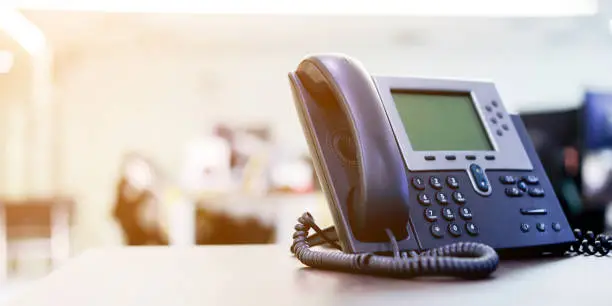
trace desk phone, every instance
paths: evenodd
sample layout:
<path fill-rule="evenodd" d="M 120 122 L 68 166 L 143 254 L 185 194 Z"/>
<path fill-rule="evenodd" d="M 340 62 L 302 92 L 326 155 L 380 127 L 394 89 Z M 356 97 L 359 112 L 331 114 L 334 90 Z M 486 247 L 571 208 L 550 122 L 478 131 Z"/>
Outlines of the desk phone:
<path fill-rule="evenodd" d="M 560 254 L 569 250 L 580 253 L 607 254 L 611 245 L 610 237 L 572 230 L 519 116 L 508 113 L 493 83 L 484 81 L 404 77 L 372 76 L 354 59 L 338 54 L 323 54 L 307 57 L 289 76 L 295 104 L 314 163 L 315 169 L 333 216 L 335 227 L 320 230 L 308 212 L 299 218 L 291 251 L 306 265 L 320 268 L 396 276 L 445 275 L 468 277 L 484 277 L 495 271 L 501 253 L 547 253 Z M 342 252 L 316 251 L 310 248 L 323 242 L 339 248 Z M 308 236 L 309 229 L 315 229 L 316 234 Z"/>

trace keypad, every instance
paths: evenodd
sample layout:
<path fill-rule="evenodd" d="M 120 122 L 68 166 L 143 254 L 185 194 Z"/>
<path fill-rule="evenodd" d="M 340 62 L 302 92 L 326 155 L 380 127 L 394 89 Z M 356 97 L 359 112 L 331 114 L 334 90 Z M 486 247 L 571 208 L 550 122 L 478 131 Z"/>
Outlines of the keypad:
<path fill-rule="evenodd" d="M 470 220 L 472 219 L 472 215 L 471 210 L 467 207 L 463 207 L 459 209 L 459 213 L 462 219 L 466 220 Z"/>
<path fill-rule="evenodd" d="M 410 179 L 410 185 L 417 195 L 416 200 L 422 207 L 422 216 L 423 220 L 429 227 L 430 234 L 435 238 L 442 238 L 446 236 L 450 238 L 460 237 L 465 232 L 465 236 L 475 236 L 479 234 L 479 229 L 470 208 L 469 200 L 461 190 L 461 187 L 466 187 L 472 190 L 470 185 L 461 186 L 460 181 L 461 177 L 454 175 L 444 175 L 436 172 L 436 175 L 421 174 Z"/>
<path fill-rule="evenodd" d="M 451 221 L 455 219 L 455 216 L 452 209 L 450 208 L 443 208 L 441 211 L 442 217 L 448 221 Z"/>
<path fill-rule="evenodd" d="M 541 197 L 545 196 L 545 192 L 543 188 L 539 184 L 539 178 L 534 175 L 528 175 L 520 177 L 517 177 L 509 175 L 503 175 L 499 177 L 500 182 L 505 185 L 515 185 L 513 186 L 508 186 L 505 190 L 506 195 L 510 197 L 520 197 L 526 194 L 532 197 Z"/>
<path fill-rule="evenodd" d="M 430 231 L 433 237 L 440 238 L 444 236 L 444 234 L 442 228 L 437 224 L 435 223 L 430 226 Z"/>
<path fill-rule="evenodd" d="M 438 190 L 442 188 L 442 184 L 439 178 L 435 176 L 431 176 L 429 182 L 430 180 L 430 184 L 434 189 L 438 189 Z"/>
<path fill-rule="evenodd" d="M 459 237 L 461 234 L 461 229 L 456 223 L 452 223 L 448 225 L 448 232 L 452 235 L 456 237 Z"/>
<path fill-rule="evenodd" d="M 459 184 L 457 178 L 453 176 L 449 176 L 446 178 L 446 182 L 449 187 L 453 189 L 455 189 L 459 187 Z"/>
<path fill-rule="evenodd" d="M 466 232 L 470 235 L 475 236 L 479 234 L 479 228 L 473 223 L 469 222 L 465 224 Z"/>
<path fill-rule="evenodd" d="M 425 184 L 424 180 L 420 177 L 413 177 L 411 181 L 413 187 L 418 190 L 424 190 L 425 188 Z"/>
<path fill-rule="evenodd" d="M 426 208 L 424 211 L 424 215 L 426 220 L 430 222 L 433 222 L 437 220 L 437 216 L 435 214 L 434 210 L 433 210 L 430 208 Z"/>
<path fill-rule="evenodd" d="M 437 194 L 436 192 L 436 199 L 439 204 L 444 205 L 448 204 L 448 198 L 446 194 L 442 192 L 438 192 Z"/>
<path fill-rule="evenodd" d="M 419 193 L 418 196 L 418 202 L 422 205 L 427 206 L 431 205 L 431 200 L 429 196 L 425 193 Z"/>
<path fill-rule="evenodd" d="M 454 191 L 452 197 L 453 195 L 453 200 L 458 204 L 464 204 L 466 201 L 465 196 L 459 191 Z"/>

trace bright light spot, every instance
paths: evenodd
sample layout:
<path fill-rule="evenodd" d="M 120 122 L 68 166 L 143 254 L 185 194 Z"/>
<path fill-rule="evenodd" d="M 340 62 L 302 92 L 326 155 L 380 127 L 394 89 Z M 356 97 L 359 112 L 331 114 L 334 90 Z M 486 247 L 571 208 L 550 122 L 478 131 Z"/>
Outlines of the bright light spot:
<path fill-rule="evenodd" d="M 14 56 L 12 52 L 4 50 L 0 50 L 0 74 L 5 74 L 9 72 L 13 66 L 14 62 Z"/>
<path fill-rule="evenodd" d="M 46 50 L 47 45 L 45 37 L 41 30 L 16 10 L 10 9 L 0 9 L 0 31 L 3 31 L 16 41 L 31 55 L 38 55 Z"/>

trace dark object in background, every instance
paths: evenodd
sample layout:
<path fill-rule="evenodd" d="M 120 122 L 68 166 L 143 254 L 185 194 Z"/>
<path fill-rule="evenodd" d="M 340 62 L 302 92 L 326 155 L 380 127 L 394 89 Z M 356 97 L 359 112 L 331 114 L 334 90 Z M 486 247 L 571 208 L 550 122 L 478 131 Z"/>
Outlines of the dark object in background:
<path fill-rule="evenodd" d="M 126 244 L 131 246 L 150 245 L 165 245 L 169 244 L 164 239 L 158 224 L 154 223 L 146 222 L 142 216 L 147 208 L 148 202 L 152 201 L 153 195 L 148 190 L 135 190 L 129 183 L 127 179 L 122 178 L 117 186 L 116 195 L 117 193 L 113 214 L 114 217 L 118 222 L 123 232 Z"/>
<path fill-rule="evenodd" d="M 605 228 L 605 211 L 607 203 L 591 203 L 585 205 L 583 192 L 582 171 L 582 157 L 584 152 L 582 142 L 581 128 L 582 118 L 582 108 L 558 111 L 551 111 L 536 113 L 528 113 L 520 115 L 531 137 L 539 156 L 572 227 L 588 229 L 597 232 L 603 232 Z"/>
<path fill-rule="evenodd" d="M 584 200 L 586 206 L 603 202 L 612 202 L 612 92 L 604 92 L 588 91 L 585 96 L 585 100 L 582 109 L 581 121 L 579 125 L 581 128 L 580 133 L 582 141 L 582 183 Z"/>
<path fill-rule="evenodd" d="M 250 217 L 234 216 L 227 212 L 198 208 L 196 219 L 196 245 L 203 245 L 245 244 L 263 244 L 274 243 L 276 231 L 275 227 L 269 224 L 264 223 L 255 217 Z"/>
<path fill-rule="evenodd" d="M 121 227 L 127 245 L 133 246 L 146 245 L 167 245 L 168 243 L 162 232 L 159 220 L 159 203 L 151 191 L 158 174 L 149 160 L 136 153 L 130 153 L 125 156 L 121 166 L 121 176 L 116 187 L 116 197 L 113 211 L 113 215 Z"/>

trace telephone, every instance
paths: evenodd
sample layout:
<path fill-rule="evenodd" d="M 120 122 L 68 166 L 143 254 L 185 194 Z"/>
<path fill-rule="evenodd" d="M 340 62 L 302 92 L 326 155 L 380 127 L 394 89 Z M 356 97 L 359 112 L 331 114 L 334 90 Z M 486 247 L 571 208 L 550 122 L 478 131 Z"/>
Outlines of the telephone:
<path fill-rule="evenodd" d="M 320 229 L 308 212 L 299 218 L 291 250 L 302 263 L 318 268 L 402 277 L 429 275 L 446 275 L 470 278 L 486 277 L 497 269 L 500 254 L 562 254 L 568 250 L 579 253 L 606 255 L 612 246 L 611 237 L 571 229 L 520 118 L 507 112 L 493 83 L 482 81 L 404 77 L 371 76 L 356 59 L 338 54 L 320 54 L 305 58 L 289 76 L 295 104 L 320 182 L 333 216 L 334 227 Z M 315 251 L 310 247 L 325 243 L 335 247 L 343 252 Z M 308 237 L 309 229 L 317 232 Z"/>

